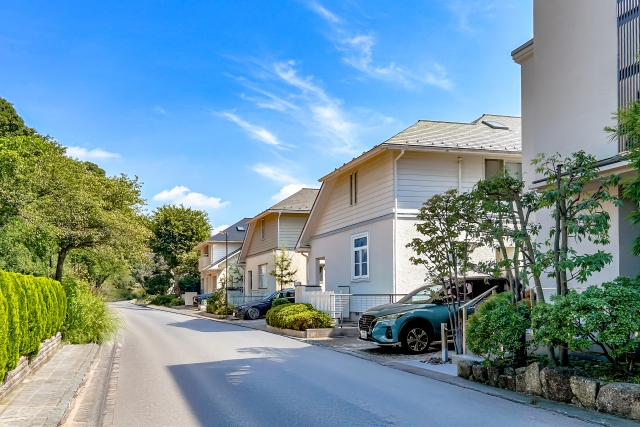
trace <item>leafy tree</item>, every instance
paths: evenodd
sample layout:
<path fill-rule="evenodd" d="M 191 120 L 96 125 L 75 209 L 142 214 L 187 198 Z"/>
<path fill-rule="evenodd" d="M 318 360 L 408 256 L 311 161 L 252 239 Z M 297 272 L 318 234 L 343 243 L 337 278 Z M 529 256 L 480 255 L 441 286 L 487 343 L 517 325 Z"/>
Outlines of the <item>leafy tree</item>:
<path fill-rule="evenodd" d="M 36 131 L 32 128 L 26 126 L 23 119 L 18 115 L 13 105 L 4 98 L 0 97 L 0 137 L 21 136 L 32 136 L 36 134 Z"/>
<path fill-rule="evenodd" d="M 164 294 L 170 286 L 171 275 L 169 266 L 161 255 L 157 254 L 150 254 L 143 260 L 133 265 L 131 274 L 138 282 L 148 294 Z"/>
<path fill-rule="evenodd" d="M 415 265 L 425 265 L 430 280 L 443 282 L 447 294 L 443 296 L 447 304 L 450 326 L 453 332 L 456 354 L 462 354 L 462 341 L 463 319 L 459 309 L 460 299 L 467 300 L 467 289 L 464 284 L 467 273 L 475 268 L 470 258 L 473 251 L 484 244 L 479 236 L 479 221 L 477 215 L 480 207 L 474 195 L 469 193 L 458 194 L 456 190 L 450 190 L 442 194 L 437 194 L 424 203 L 417 218 L 422 222 L 415 225 L 418 231 L 424 238 L 415 238 L 406 246 L 413 249 L 417 254 L 409 259 Z"/>
<path fill-rule="evenodd" d="M 228 271 L 229 279 L 227 281 L 227 276 L 226 269 L 222 271 L 219 281 L 223 287 L 233 287 L 242 282 L 243 280 L 243 269 L 239 266 L 237 264 L 229 265 Z M 294 276 L 297 271 L 294 272 Z M 293 279 L 295 280 L 295 276 Z"/>
<path fill-rule="evenodd" d="M 602 250 L 589 254 L 580 254 L 568 243 L 586 240 L 597 245 L 606 245 L 610 243 L 609 231 L 610 225 L 610 216 L 603 207 L 603 203 L 611 203 L 615 206 L 619 206 L 620 200 L 609 193 L 609 188 L 617 186 L 621 176 L 614 174 L 600 178 L 597 160 L 583 151 L 579 151 L 564 159 L 558 154 L 548 157 L 541 153 L 533 162 L 537 166 L 536 171 L 545 176 L 547 186 L 541 193 L 541 206 L 552 209 L 555 225 L 550 231 L 550 238 L 546 243 L 548 249 L 546 253 L 547 262 L 552 270 L 550 276 L 556 279 L 557 295 L 567 295 L 569 282 L 573 280 L 583 283 L 595 272 L 600 271 L 608 264 L 612 262 L 612 255 Z M 567 344 L 563 342 L 560 346 L 560 365 L 565 366 L 569 365 Z M 594 191 L 587 191 L 594 182 L 599 183 Z"/>
<path fill-rule="evenodd" d="M 274 269 L 270 270 L 269 274 L 275 277 L 277 287 L 275 288 L 281 290 L 291 286 L 294 284 L 298 270 L 292 266 L 292 258 L 289 254 L 285 243 L 283 244 L 280 250 L 273 250 L 274 264 Z"/>

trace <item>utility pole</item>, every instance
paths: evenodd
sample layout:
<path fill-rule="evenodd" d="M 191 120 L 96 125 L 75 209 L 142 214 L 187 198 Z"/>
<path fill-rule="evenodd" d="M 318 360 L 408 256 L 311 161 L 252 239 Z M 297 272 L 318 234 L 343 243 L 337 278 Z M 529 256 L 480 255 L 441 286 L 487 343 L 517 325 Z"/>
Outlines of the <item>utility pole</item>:
<path fill-rule="evenodd" d="M 228 254 L 228 232 L 226 231 L 221 231 L 220 233 L 225 235 L 225 316 L 228 312 L 228 287 L 229 289 L 228 283 L 229 279 L 228 270 L 228 261 L 229 263 Z"/>

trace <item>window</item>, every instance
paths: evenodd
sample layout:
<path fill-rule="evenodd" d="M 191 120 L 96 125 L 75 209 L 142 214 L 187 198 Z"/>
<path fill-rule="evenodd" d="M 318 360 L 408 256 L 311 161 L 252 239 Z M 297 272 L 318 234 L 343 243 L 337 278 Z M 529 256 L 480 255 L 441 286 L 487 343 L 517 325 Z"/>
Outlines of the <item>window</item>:
<path fill-rule="evenodd" d="M 259 266 L 259 288 L 262 289 L 266 289 L 267 287 L 267 264 L 264 264 Z"/>
<path fill-rule="evenodd" d="M 317 272 L 318 278 L 317 276 L 317 281 L 320 286 L 324 285 L 325 277 L 325 258 L 318 258 L 316 259 L 317 267 Z"/>
<path fill-rule="evenodd" d="M 248 289 L 253 289 L 252 278 L 252 271 L 248 271 L 247 274 L 247 279 Z"/>
<path fill-rule="evenodd" d="M 264 240 L 265 238 L 265 218 L 261 219 L 261 240 Z"/>
<path fill-rule="evenodd" d="M 490 178 L 494 175 L 502 170 L 504 166 L 504 164 L 503 160 L 493 159 L 485 159 L 485 179 L 489 179 Z"/>
<path fill-rule="evenodd" d="M 358 198 L 357 189 L 357 183 L 358 185 L 357 176 L 357 172 L 358 171 L 354 172 L 350 175 L 350 205 L 354 205 L 357 204 L 357 196 Z"/>
<path fill-rule="evenodd" d="M 357 234 L 351 236 L 351 250 L 352 254 L 351 258 L 352 262 L 352 279 L 355 280 L 369 279 L 369 258 L 368 254 L 369 240 L 369 232 L 364 232 Z"/>
<path fill-rule="evenodd" d="M 245 227 L 243 226 L 236 226 L 236 230 L 240 232 L 244 232 L 245 231 Z"/>
<path fill-rule="evenodd" d="M 521 163 L 509 162 L 505 162 L 505 168 L 509 175 L 520 180 L 522 180 L 522 165 Z"/>

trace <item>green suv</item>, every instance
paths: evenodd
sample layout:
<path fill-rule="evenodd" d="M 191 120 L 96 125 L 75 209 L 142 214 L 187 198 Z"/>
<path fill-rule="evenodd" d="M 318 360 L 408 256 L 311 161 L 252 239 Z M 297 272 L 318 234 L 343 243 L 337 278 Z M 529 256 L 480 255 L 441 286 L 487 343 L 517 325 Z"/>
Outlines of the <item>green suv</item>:
<path fill-rule="evenodd" d="M 359 339 L 374 342 L 382 346 L 396 346 L 401 345 L 404 350 L 410 353 L 424 353 L 433 342 L 441 339 L 440 325 L 446 322 L 449 328 L 449 319 L 448 308 L 445 300 L 449 298 L 455 301 L 454 306 L 457 307 L 473 299 L 496 286 L 496 292 L 502 292 L 508 289 L 507 279 L 475 276 L 469 278 L 465 281 L 466 291 L 466 299 L 462 285 L 453 294 L 449 289 L 445 297 L 445 287 L 440 283 L 430 283 L 419 288 L 407 295 L 396 303 L 388 304 L 375 307 L 362 314 L 359 320 Z M 474 311 L 472 306 L 469 311 Z M 456 293 L 460 295 L 458 299 Z"/>

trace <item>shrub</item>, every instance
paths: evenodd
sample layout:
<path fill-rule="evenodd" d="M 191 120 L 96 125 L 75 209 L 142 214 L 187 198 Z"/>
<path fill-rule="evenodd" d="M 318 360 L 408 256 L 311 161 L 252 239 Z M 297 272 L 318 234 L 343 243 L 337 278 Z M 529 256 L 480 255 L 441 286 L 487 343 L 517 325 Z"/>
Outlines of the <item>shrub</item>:
<path fill-rule="evenodd" d="M 184 299 L 180 298 L 175 298 L 175 297 L 170 301 L 170 305 L 173 306 L 184 306 L 185 304 L 185 303 Z"/>
<path fill-rule="evenodd" d="M 212 296 L 206 299 L 206 311 L 209 313 L 219 315 L 228 315 L 233 313 L 233 305 L 230 303 L 225 311 L 225 289 L 218 289 Z"/>
<path fill-rule="evenodd" d="M 276 298 L 278 299 L 274 299 L 272 303 L 272 308 L 284 304 L 290 304 L 291 302 L 286 298 Z"/>
<path fill-rule="evenodd" d="M 332 327 L 332 320 L 326 313 L 316 310 L 309 304 L 281 304 L 269 310 L 266 316 L 266 323 L 271 326 L 281 328 L 299 330 L 303 331 L 308 329 Z"/>
<path fill-rule="evenodd" d="M 587 349 L 593 344 L 598 346 L 616 370 L 629 372 L 633 368 L 635 351 L 638 347 L 639 339 L 636 335 L 640 328 L 640 276 L 633 278 L 620 277 L 611 282 L 603 283 L 601 287 L 589 286 L 582 294 L 572 290 L 565 296 L 552 296 L 553 304 L 542 304 L 535 307 L 532 314 L 533 333 L 536 341 L 546 345 L 556 345 L 565 341 L 570 349 L 576 351 Z"/>
<path fill-rule="evenodd" d="M 7 318 L 8 336 L 6 364 L 5 373 L 13 370 L 17 365 L 21 354 L 20 350 L 24 328 L 22 322 L 26 323 L 26 315 L 25 310 L 20 308 L 25 306 L 22 301 L 16 285 L 14 275 L 0 271 L 0 289 L 3 293 L 7 303 Z"/>
<path fill-rule="evenodd" d="M 512 303 L 512 293 L 501 293 L 490 297 L 478 307 L 475 313 L 469 318 L 467 329 L 468 346 L 470 351 L 487 359 L 493 356 L 504 358 L 507 353 L 515 354 L 521 346 L 521 339 L 526 333 L 529 322 L 530 309 L 528 304 L 528 300 L 522 301 L 515 307 Z"/>
<path fill-rule="evenodd" d="M 171 294 L 172 295 L 157 295 L 152 298 L 149 302 L 150 304 L 157 305 L 170 305 L 173 299 L 176 298 L 175 295 Z"/>
<path fill-rule="evenodd" d="M 68 300 L 68 314 L 62 329 L 63 339 L 73 344 L 81 344 L 94 343 L 101 344 L 108 341 L 114 337 L 119 329 L 120 321 L 116 314 L 109 308 L 105 299 L 94 292 L 88 283 L 75 280 L 71 278 L 64 278 L 63 283 Z"/>

